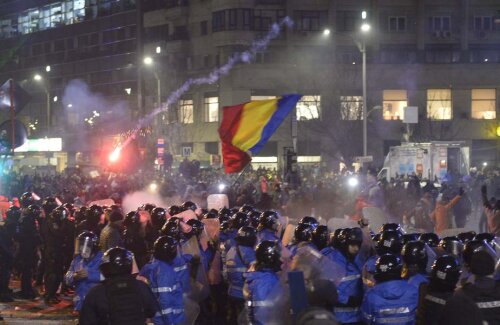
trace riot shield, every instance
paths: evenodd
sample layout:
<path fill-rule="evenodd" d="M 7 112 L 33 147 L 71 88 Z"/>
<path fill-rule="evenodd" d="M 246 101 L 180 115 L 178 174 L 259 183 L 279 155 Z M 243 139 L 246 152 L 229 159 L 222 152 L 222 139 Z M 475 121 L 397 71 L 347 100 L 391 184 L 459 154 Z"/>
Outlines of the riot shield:
<path fill-rule="evenodd" d="M 186 317 L 186 321 L 181 324 L 183 325 L 194 325 L 197 318 L 200 312 L 200 308 L 198 303 L 186 295 L 183 296 L 184 309 Z"/>
<path fill-rule="evenodd" d="M 209 293 L 209 284 L 207 275 L 205 270 L 201 264 L 194 266 L 197 267 L 196 278 L 191 280 L 191 291 L 189 297 L 195 301 L 199 302 L 204 300 L 208 297 Z M 181 250 L 183 254 L 189 254 L 195 258 L 201 258 L 201 253 L 199 247 L 198 242 L 196 237 L 191 237 L 190 239 L 182 244 Z"/>
<path fill-rule="evenodd" d="M 290 223 L 290 224 L 287 225 L 284 231 L 284 236 L 283 234 L 282 242 L 283 246 L 287 246 L 290 242 L 291 243 L 294 237 L 294 233 L 295 225 Z"/>
<path fill-rule="evenodd" d="M 362 209 L 363 218 L 364 217 L 367 221 L 368 219 L 370 229 L 371 229 L 375 232 L 377 232 L 383 225 L 384 224 L 388 222 L 387 219 L 386 215 L 384 213 L 380 208 L 376 207 L 366 207 Z"/>

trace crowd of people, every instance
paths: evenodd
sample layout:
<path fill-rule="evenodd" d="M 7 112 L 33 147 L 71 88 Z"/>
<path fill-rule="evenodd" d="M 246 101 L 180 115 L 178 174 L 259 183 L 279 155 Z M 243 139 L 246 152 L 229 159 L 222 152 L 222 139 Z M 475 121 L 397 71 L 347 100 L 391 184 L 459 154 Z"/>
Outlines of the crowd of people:
<path fill-rule="evenodd" d="M 232 178 L 211 170 L 199 170 L 195 177 L 146 175 L 97 175 L 85 177 L 82 173 L 69 172 L 55 177 L 12 177 L 8 189 L 13 197 L 18 190 L 28 190 L 6 211 L 4 221 L 0 228 L 0 302 L 41 297 L 46 305 L 58 304 L 62 295 L 74 297 L 75 316 L 81 324 L 144 324 L 148 318 L 156 324 L 309 324 L 322 320 L 328 324 L 494 324 L 500 323 L 500 274 L 497 254 L 500 231 L 500 201 L 487 195 L 498 190 L 498 176 L 473 175 L 449 181 L 439 187 L 428 181 L 423 187 L 415 176 L 387 183 L 377 181 L 373 172 L 365 175 L 322 173 L 318 170 L 303 172 L 300 183 L 291 184 L 282 180 L 270 170 L 260 169 Z M 125 214 L 119 203 L 127 193 L 147 187 L 152 182 L 158 183 L 160 195 L 186 201 L 166 208 L 146 203 Z M 465 231 L 439 239 L 439 234 L 451 228 L 464 228 L 472 215 L 484 213 L 485 232 Z M 369 221 L 363 214 L 363 207 L 377 207 L 388 219 L 381 229 L 370 229 Z M 206 198 L 210 193 L 227 193 L 230 205 L 238 208 L 207 209 Z M 327 225 L 328 218 L 346 216 L 349 226 L 330 229 Z M 117 203 L 109 206 L 87 205 L 90 201 L 111 197 Z M 20 291 L 14 293 L 8 282 L 17 276 L 21 283 Z M 290 276 L 299 270 L 303 275 L 299 288 Z"/>

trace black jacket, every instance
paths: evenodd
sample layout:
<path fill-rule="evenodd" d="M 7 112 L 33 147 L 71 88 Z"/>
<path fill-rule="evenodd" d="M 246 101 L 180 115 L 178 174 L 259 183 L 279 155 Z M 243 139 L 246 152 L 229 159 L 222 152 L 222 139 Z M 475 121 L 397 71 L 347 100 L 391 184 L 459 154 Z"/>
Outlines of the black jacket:
<path fill-rule="evenodd" d="M 79 322 L 80 325 L 144 325 L 147 318 L 152 318 L 159 309 L 158 303 L 150 288 L 145 283 L 134 278 L 129 275 L 105 280 L 91 289 L 85 298 L 80 315 Z"/>

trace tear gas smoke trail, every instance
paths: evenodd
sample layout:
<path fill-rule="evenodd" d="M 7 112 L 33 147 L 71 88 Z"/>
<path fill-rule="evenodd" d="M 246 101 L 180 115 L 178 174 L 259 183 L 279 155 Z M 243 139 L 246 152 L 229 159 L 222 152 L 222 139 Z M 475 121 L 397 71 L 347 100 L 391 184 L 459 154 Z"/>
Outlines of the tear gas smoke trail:
<path fill-rule="evenodd" d="M 293 25 L 293 21 L 288 17 L 284 17 L 279 23 L 275 23 L 271 26 L 271 30 L 261 39 L 254 41 L 249 49 L 241 53 L 234 53 L 223 66 L 216 69 L 206 76 L 198 78 L 189 79 L 176 90 L 170 94 L 166 101 L 166 105 L 164 108 L 160 107 L 156 109 L 151 113 L 140 120 L 137 126 L 132 133 L 121 146 L 114 150 L 120 150 L 127 146 L 136 135 L 140 129 L 146 125 L 150 124 L 155 116 L 167 110 L 173 104 L 179 100 L 181 96 L 187 92 L 193 85 L 212 84 L 218 81 L 223 76 L 228 74 L 234 67 L 237 63 L 249 63 L 256 55 L 258 53 L 265 51 L 270 41 L 278 37 L 283 27 L 291 28 Z"/>

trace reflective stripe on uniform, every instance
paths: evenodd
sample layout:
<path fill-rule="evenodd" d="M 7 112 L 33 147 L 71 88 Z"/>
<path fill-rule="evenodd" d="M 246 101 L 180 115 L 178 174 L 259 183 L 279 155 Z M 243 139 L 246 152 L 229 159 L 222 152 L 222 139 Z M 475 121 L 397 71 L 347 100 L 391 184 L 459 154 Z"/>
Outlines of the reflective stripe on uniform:
<path fill-rule="evenodd" d="M 178 285 L 175 285 L 171 287 L 165 287 L 151 288 L 152 292 L 154 293 L 158 293 L 173 292 L 173 291 L 178 289 L 179 288 Z"/>
<path fill-rule="evenodd" d="M 361 278 L 361 275 L 360 274 L 356 274 L 354 275 L 346 276 L 340 279 L 340 282 L 345 282 L 350 281 Z"/>
<path fill-rule="evenodd" d="M 170 314 L 180 314 L 184 312 L 184 309 L 176 309 L 172 308 L 169 308 L 161 310 L 161 314 L 165 315 Z"/>
<path fill-rule="evenodd" d="M 230 285 L 229 288 L 229 290 L 243 290 L 243 287 L 242 286 Z"/>
<path fill-rule="evenodd" d="M 382 309 L 378 312 L 385 315 L 389 315 L 400 314 L 409 313 L 410 311 L 408 307 L 400 307 L 396 308 Z"/>
<path fill-rule="evenodd" d="M 427 296 L 426 294 L 425 299 L 430 301 L 441 305 L 445 305 L 446 303 L 446 301 L 444 299 L 438 298 L 434 296 L 428 295 Z"/>
<path fill-rule="evenodd" d="M 355 312 L 359 311 L 359 307 L 334 307 L 334 312 Z"/>
<path fill-rule="evenodd" d="M 174 271 L 177 272 L 182 271 L 187 269 L 187 264 L 184 265 L 179 267 L 174 267 Z"/>
<path fill-rule="evenodd" d="M 384 324 L 395 324 L 393 323 L 399 324 L 404 323 L 411 322 L 415 320 L 415 317 L 413 316 L 403 316 L 405 317 L 401 317 L 381 318 L 377 318 L 375 319 L 375 323 Z"/>
<path fill-rule="evenodd" d="M 484 309 L 492 308 L 496 308 L 500 307 L 500 301 L 490 301 L 488 302 L 480 302 L 476 303 L 479 308 Z"/>
<path fill-rule="evenodd" d="M 248 301 L 247 304 L 248 307 L 269 307 L 273 306 L 273 303 L 270 301 Z"/>

